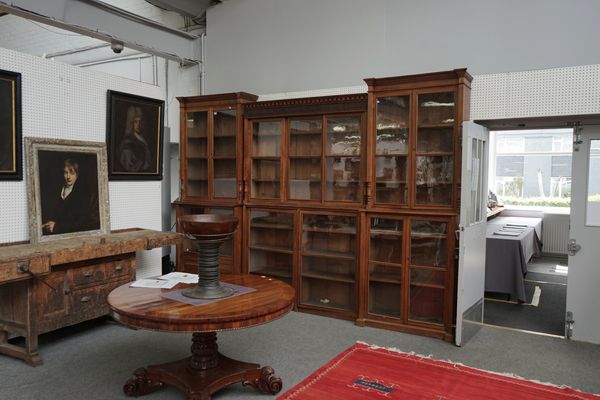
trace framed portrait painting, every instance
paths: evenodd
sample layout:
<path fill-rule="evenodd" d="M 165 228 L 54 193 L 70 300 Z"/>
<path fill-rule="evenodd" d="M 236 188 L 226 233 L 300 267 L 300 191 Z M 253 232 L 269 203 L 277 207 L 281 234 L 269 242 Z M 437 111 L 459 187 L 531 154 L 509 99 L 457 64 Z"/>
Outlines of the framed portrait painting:
<path fill-rule="evenodd" d="M 22 164 L 21 155 L 22 151 L 21 142 L 21 73 L 0 70 L 0 180 L 22 180 Z"/>
<path fill-rule="evenodd" d="M 110 227 L 106 147 L 105 143 L 53 139 L 25 138 L 25 144 L 30 236 L 31 244 L 56 239 L 61 239 L 98 234 L 110 233 Z"/>
<path fill-rule="evenodd" d="M 162 180 L 162 158 L 164 106 L 164 101 L 108 90 L 107 142 L 108 158 L 108 175 L 110 180 Z"/>

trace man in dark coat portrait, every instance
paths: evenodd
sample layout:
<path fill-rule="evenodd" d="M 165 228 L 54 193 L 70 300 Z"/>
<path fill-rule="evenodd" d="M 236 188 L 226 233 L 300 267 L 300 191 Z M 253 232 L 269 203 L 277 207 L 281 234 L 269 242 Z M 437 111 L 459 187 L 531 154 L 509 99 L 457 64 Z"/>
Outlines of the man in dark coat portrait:
<path fill-rule="evenodd" d="M 97 198 L 89 191 L 84 182 L 78 181 L 79 175 L 79 164 L 74 159 L 68 159 L 64 161 L 63 170 L 64 183 L 60 189 L 57 189 L 49 194 L 48 199 L 50 205 L 48 214 L 44 216 L 44 220 L 42 226 L 43 234 L 47 235 L 77 232 L 98 229 L 100 228 L 99 217 L 99 211 L 97 205 Z"/>

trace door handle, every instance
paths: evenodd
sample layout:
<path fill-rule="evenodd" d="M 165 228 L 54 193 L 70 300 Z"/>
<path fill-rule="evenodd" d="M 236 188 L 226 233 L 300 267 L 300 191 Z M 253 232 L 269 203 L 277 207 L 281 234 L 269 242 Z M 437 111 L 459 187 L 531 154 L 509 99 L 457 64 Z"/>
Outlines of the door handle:
<path fill-rule="evenodd" d="M 576 255 L 576 253 L 580 251 L 581 247 L 581 245 L 577 244 L 575 239 L 570 239 L 568 245 L 568 252 L 570 256 L 572 256 Z"/>

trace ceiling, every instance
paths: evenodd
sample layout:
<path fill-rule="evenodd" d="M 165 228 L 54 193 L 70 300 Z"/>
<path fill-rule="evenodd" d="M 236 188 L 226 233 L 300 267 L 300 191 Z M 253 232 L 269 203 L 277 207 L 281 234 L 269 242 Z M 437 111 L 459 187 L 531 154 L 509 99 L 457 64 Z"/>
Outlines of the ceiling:
<path fill-rule="evenodd" d="M 199 61 L 198 38 L 205 30 L 207 9 L 221 2 L 217 0 L 48 0 L 41 2 L 24 0 L 0 1 L 0 47 L 6 48 L 74 65 L 83 65 L 136 56 L 140 54 L 152 54 L 186 63 Z M 124 49 L 120 52 L 111 51 L 111 42 L 124 44 Z M 77 13 L 71 11 L 78 9 Z"/>

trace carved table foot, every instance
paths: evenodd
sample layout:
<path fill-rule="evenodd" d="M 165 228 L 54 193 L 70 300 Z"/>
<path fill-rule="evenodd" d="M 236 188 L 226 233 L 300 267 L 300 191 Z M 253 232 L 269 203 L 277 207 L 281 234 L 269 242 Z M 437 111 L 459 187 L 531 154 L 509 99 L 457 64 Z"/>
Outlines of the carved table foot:
<path fill-rule="evenodd" d="M 257 376 L 242 382 L 243 386 L 251 386 L 260 391 L 264 393 L 275 395 L 282 389 L 282 382 L 281 378 L 275 375 L 273 368 L 266 366 L 255 372 Z"/>
<path fill-rule="evenodd" d="M 163 382 L 162 382 L 149 374 L 147 369 L 143 368 L 138 368 L 134 373 L 134 377 L 130 378 L 126 383 L 123 388 L 124 393 L 129 396 L 137 397 L 143 395 L 159 390 L 163 387 Z"/>

